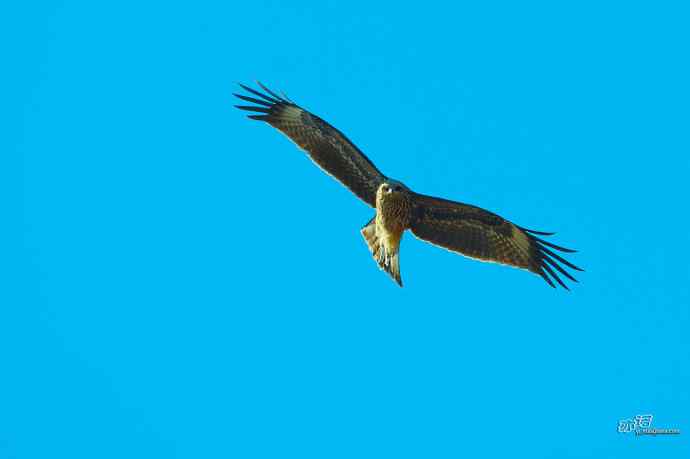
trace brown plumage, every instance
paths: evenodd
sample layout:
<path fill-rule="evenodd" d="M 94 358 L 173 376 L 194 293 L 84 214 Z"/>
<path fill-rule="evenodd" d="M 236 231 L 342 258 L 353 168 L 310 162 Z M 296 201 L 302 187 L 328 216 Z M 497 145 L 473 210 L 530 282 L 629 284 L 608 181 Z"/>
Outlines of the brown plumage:
<path fill-rule="evenodd" d="M 320 118 L 308 112 L 287 99 L 279 96 L 259 83 L 268 94 L 264 94 L 243 85 L 239 85 L 262 100 L 234 93 L 237 98 L 259 105 L 235 106 L 240 109 L 263 113 L 258 115 L 248 115 L 252 119 L 265 121 L 282 132 L 308 153 L 312 160 L 326 172 L 341 182 L 360 198 L 371 206 L 375 206 L 376 190 L 385 178 L 368 158 L 351 142 L 343 134 Z"/>
<path fill-rule="evenodd" d="M 238 98 L 256 105 L 241 105 L 236 108 L 259 113 L 248 116 L 253 119 L 267 122 L 282 132 L 308 153 L 312 160 L 326 172 L 341 182 L 363 201 L 376 209 L 376 214 L 360 231 L 378 265 L 402 287 L 399 263 L 399 248 L 403 232 L 408 229 L 417 237 L 433 244 L 475 259 L 503 264 L 528 270 L 539 275 L 551 286 L 555 287 L 553 280 L 568 290 L 558 274 L 577 282 L 563 267 L 583 271 L 557 254 L 553 250 L 570 253 L 576 252 L 538 238 L 554 234 L 522 228 L 486 210 L 470 205 L 415 193 L 398 181 L 385 177 L 363 153 L 339 131 L 323 120 L 303 109 L 284 96 L 280 96 L 258 83 L 266 94 L 240 84 L 243 89 L 260 98 L 237 94 Z"/>

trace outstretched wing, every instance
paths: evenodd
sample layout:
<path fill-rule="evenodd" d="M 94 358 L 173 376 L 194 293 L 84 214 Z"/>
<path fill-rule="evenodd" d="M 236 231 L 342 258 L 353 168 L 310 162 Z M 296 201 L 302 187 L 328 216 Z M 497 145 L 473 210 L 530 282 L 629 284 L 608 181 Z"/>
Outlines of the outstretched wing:
<path fill-rule="evenodd" d="M 259 113 L 247 116 L 255 120 L 265 121 L 282 132 L 309 154 L 310 158 L 326 172 L 341 182 L 370 206 L 375 207 L 377 188 L 386 178 L 361 151 L 338 130 L 320 118 L 303 109 L 285 97 L 279 96 L 258 82 L 265 94 L 240 84 L 243 89 L 260 98 L 237 94 L 233 94 L 242 100 L 256 104 L 250 106 L 238 105 L 237 108 Z"/>
<path fill-rule="evenodd" d="M 578 282 L 562 265 L 578 271 L 582 270 L 555 253 L 550 248 L 563 252 L 571 253 L 576 251 L 558 246 L 537 237 L 536 235 L 548 236 L 554 234 L 535 231 L 519 227 L 497 215 L 478 207 L 424 195 L 413 193 L 414 216 L 411 225 L 412 232 L 419 238 L 452 251 L 480 260 L 500 263 L 528 270 L 539 275 L 551 286 L 555 287 L 551 277 L 567 290 L 568 288 L 555 271 L 573 281 Z"/>

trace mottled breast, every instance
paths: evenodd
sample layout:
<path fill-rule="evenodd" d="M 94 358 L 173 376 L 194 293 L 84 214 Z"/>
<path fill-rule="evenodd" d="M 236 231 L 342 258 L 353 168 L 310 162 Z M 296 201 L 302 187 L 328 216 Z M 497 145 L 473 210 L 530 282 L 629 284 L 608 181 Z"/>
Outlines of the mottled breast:
<path fill-rule="evenodd" d="M 379 193 L 377 197 L 377 218 L 387 231 L 398 233 L 403 231 L 409 228 L 412 216 L 412 208 L 410 196 L 403 192 L 395 192 L 397 193 L 385 194 Z"/>

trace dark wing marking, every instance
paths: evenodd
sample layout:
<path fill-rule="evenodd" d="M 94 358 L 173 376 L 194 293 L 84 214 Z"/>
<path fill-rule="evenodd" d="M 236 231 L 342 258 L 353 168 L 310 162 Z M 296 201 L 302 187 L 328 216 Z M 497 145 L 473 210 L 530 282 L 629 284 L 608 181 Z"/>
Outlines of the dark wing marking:
<path fill-rule="evenodd" d="M 576 251 L 558 246 L 535 236 L 554 234 L 530 230 L 517 226 L 497 215 L 477 207 L 447 200 L 413 193 L 414 218 L 410 227 L 414 235 L 423 240 L 469 257 L 481 260 L 500 263 L 528 270 L 539 275 L 551 286 L 555 288 L 554 280 L 564 288 L 569 290 L 558 273 L 573 281 L 578 282 L 563 266 L 579 271 L 583 271 L 548 248 L 570 253 Z"/>
<path fill-rule="evenodd" d="M 255 97 L 238 94 L 233 94 L 238 98 L 256 105 L 236 105 L 238 109 L 256 112 L 248 118 L 267 122 L 282 132 L 309 154 L 310 158 L 326 172 L 342 183 L 370 206 L 375 207 L 377 187 L 386 179 L 369 159 L 343 134 L 325 121 L 303 109 L 286 98 L 278 95 L 258 82 L 265 94 L 244 85 L 239 85 Z"/>

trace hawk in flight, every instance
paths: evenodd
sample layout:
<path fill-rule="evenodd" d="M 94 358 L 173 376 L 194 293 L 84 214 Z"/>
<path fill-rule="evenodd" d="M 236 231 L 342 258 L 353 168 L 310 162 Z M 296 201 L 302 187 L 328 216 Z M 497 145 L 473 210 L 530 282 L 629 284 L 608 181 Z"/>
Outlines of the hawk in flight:
<path fill-rule="evenodd" d="M 376 211 L 374 217 L 360 230 L 377 264 L 402 287 L 402 282 L 399 263 L 400 242 L 404 231 L 409 229 L 418 238 L 449 250 L 478 260 L 499 263 L 528 270 L 542 277 L 550 286 L 555 287 L 554 280 L 564 288 L 568 289 L 559 274 L 573 281 L 578 281 L 563 267 L 583 271 L 553 251 L 572 253 L 576 251 L 548 242 L 538 237 L 554 234 L 530 230 L 516 225 L 492 212 L 470 205 L 416 193 L 399 181 L 386 177 L 345 135 L 322 119 L 297 105 L 283 95 L 279 95 L 258 83 L 264 93 L 240 84 L 251 95 L 233 94 L 239 98 L 254 105 L 236 105 L 239 109 L 254 112 L 249 118 L 265 122 L 279 130 L 305 151 L 320 168 L 340 182 Z"/>

